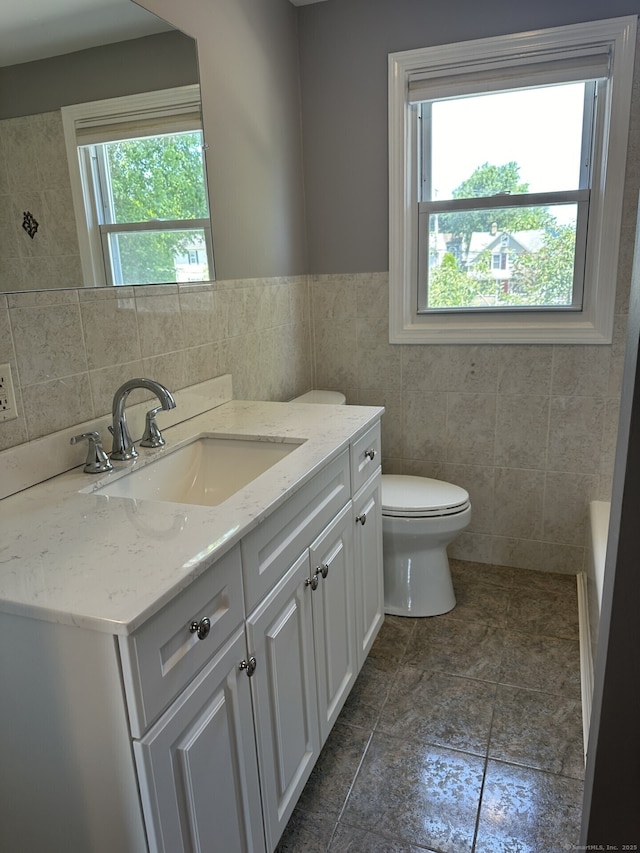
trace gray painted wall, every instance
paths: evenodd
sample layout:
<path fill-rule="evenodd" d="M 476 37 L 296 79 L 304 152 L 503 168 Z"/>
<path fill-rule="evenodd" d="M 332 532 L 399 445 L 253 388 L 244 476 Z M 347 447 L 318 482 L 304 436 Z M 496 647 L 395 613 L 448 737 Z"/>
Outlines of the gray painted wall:
<path fill-rule="evenodd" d="M 386 271 L 388 266 L 387 79 L 387 53 L 565 24 L 639 13 L 638 0 L 540 0 L 536 3 L 515 3 L 510 0 L 495 0 L 490 4 L 479 4 L 474 0 L 455 0 L 443 3 L 420 0 L 333 0 L 301 8 L 299 29 L 309 272 L 316 274 Z"/>
<path fill-rule="evenodd" d="M 286 0 L 182 0 L 145 0 L 141 5 L 198 39 L 205 139 L 209 146 L 207 164 L 217 278 L 228 279 L 295 275 L 307 272 L 304 218 L 297 29 L 297 10 Z"/>
<path fill-rule="evenodd" d="M 0 68 L 0 119 L 31 115 L 58 109 L 62 106 L 198 83 L 198 71 L 196 45 L 194 40 L 177 31 L 173 31 L 89 49 L 47 59 Z"/>

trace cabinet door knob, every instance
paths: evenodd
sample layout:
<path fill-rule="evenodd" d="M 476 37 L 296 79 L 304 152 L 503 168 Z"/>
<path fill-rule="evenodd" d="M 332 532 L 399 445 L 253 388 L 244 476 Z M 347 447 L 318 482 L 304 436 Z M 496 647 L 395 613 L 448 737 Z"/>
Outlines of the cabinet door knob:
<path fill-rule="evenodd" d="M 356 516 L 355 518 L 355 522 L 360 524 L 364 526 L 367 518 L 366 513 L 362 513 L 362 514 Z"/>
<path fill-rule="evenodd" d="M 327 576 L 329 569 L 329 564 L 322 564 L 321 566 L 316 569 L 316 576 L 319 572 L 324 580 Z"/>
<path fill-rule="evenodd" d="M 375 457 L 376 453 L 375 449 L 372 448 L 365 451 L 364 454 L 365 457 L 372 461 Z"/>
<path fill-rule="evenodd" d="M 206 638 L 210 632 L 211 628 L 211 623 L 209 617 L 204 617 L 200 620 L 193 620 L 190 624 L 189 629 L 191 633 L 197 633 L 198 639 L 202 640 Z"/>
<path fill-rule="evenodd" d="M 247 677 L 252 677 L 255 672 L 257 665 L 257 661 L 254 656 L 250 656 L 248 660 L 244 660 L 239 663 L 238 667 L 240 671 L 246 671 Z"/>
<path fill-rule="evenodd" d="M 305 586 L 311 586 L 312 591 L 315 591 L 317 589 L 319 581 L 318 575 L 318 571 L 316 571 L 313 576 L 305 580 Z"/>

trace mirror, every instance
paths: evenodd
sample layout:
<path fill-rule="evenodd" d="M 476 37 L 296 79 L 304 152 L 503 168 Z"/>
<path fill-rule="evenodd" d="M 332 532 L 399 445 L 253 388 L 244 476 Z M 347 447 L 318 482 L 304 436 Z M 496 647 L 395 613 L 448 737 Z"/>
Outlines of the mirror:
<path fill-rule="evenodd" d="M 91 286 L 102 283 L 83 275 L 72 197 L 61 110 L 64 106 L 184 87 L 199 83 L 196 42 L 129 0 L 56 0 L 56 4 L 37 1 L 38 11 L 34 11 L 27 0 L 1 12 L 0 38 L 0 293 Z"/>

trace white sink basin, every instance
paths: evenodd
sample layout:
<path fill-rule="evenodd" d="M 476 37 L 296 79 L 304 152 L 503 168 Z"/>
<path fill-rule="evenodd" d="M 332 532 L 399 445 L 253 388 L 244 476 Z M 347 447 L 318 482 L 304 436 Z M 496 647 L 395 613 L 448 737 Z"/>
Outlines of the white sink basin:
<path fill-rule="evenodd" d="M 304 440 L 270 440 L 247 438 L 232 438 L 213 436 L 201 436 L 190 443 L 120 477 L 98 488 L 89 488 L 82 491 L 110 496 L 211 506 L 218 505 L 284 458 L 302 444 Z"/>

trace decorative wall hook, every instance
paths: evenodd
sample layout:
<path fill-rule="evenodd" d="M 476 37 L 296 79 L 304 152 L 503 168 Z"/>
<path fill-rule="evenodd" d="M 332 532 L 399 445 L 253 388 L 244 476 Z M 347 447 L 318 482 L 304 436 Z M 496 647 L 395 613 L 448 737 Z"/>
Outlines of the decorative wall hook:
<path fill-rule="evenodd" d="M 38 230 L 39 224 L 30 212 L 28 211 L 23 213 L 23 217 L 24 215 L 22 226 L 32 240 Z"/>

